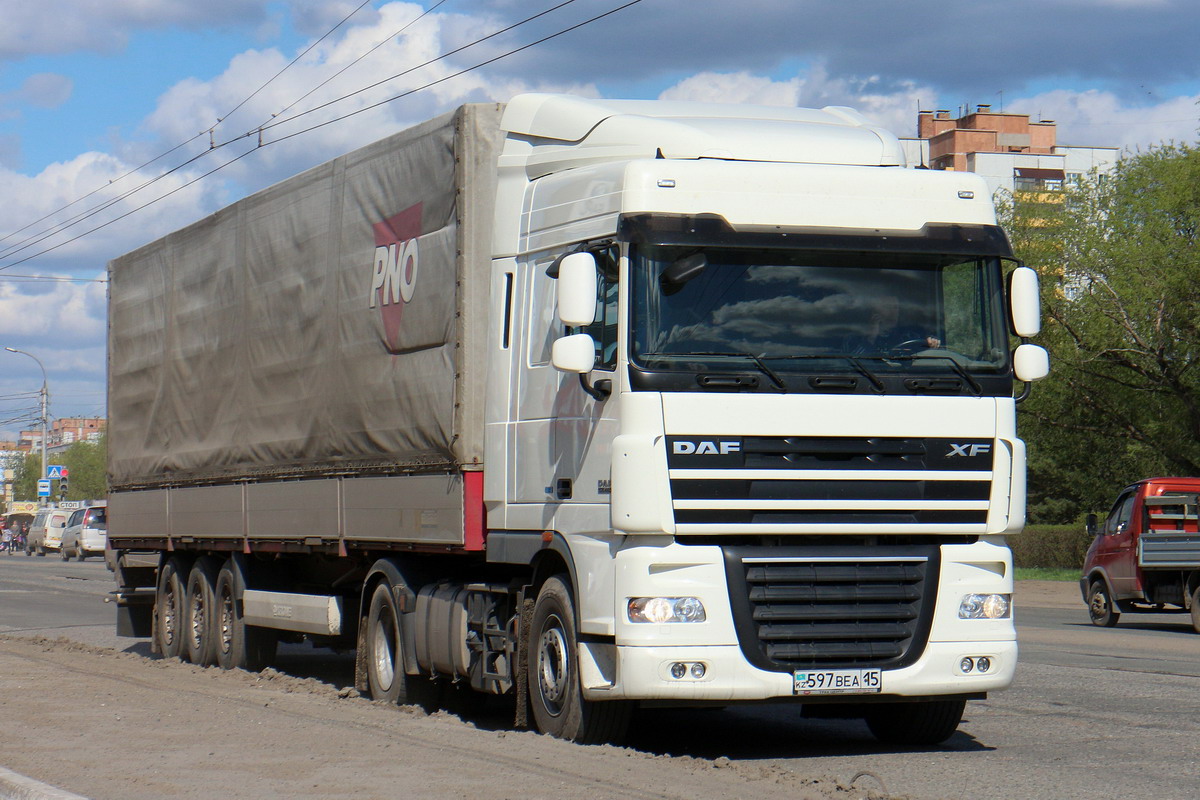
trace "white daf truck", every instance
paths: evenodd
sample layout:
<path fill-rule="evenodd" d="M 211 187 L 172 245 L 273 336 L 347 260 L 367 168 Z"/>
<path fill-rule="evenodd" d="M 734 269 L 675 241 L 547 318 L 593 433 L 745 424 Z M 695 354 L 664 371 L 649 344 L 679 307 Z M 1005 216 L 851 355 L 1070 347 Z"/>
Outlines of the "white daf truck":
<path fill-rule="evenodd" d="M 448 686 L 516 696 L 517 723 L 582 743 L 619 738 L 634 707 L 794 700 L 799 714 L 862 718 L 883 741 L 938 742 L 955 732 L 966 701 L 1008 686 L 1016 663 L 1009 536 L 1024 526 L 1025 449 L 1015 430 L 1014 384 L 1046 375 L 1046 351 L 1026 340 L 1039 331 L 1036 273 L 1014 262 L 983 181 L 971 174 L 905 168 L 898 140 L 851 111 L 594 99 L 528 94 L 503 105 L 471 105 L 300 174 L 110 264 L 110 542 L 121 634 L 149 635 L 162 655 L 252 670 L 269 662 L 280 640 L 357 648 L 358 686 L 376 699 L 431 705 Z"/>

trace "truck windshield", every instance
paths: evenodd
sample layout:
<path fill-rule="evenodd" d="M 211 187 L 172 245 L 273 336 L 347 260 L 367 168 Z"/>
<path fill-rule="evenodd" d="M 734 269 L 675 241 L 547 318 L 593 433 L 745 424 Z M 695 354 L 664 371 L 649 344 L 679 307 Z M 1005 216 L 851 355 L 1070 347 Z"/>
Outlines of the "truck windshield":
<path fill-rule="evenodd" d="M 849 389 L 872 391 L 905 391 L 902 379 L 918 375 L 945 376 L 965 392 L 999 394 L 1009 391 L 1007 331 L 1002 302 L 1000 264 L 996 258 L 902 253 L 810 251 L 641 244 L 633 249 L 631 360 L 636 370 L 665 373 L 758 373 L 764 389 L 809 392 L 813 381 L 796 380 L 796 376 L 855 376 L 842 384 Z M 984 391 L 979 379 L 991 379 Z M 920 387 L 909 381 L 908 390 Z"/>

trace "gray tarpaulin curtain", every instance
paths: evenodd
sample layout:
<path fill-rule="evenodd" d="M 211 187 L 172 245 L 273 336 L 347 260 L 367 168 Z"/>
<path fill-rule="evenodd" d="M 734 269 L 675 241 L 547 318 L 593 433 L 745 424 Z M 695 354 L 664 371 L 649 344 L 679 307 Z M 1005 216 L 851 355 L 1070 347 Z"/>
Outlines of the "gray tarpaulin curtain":
<path fill-rule="evenodd" d="M 482 462 L 482 407 L 492 221 L 500 105 L 472 105 L 380 141 L 284 181 L 110 263 L 109 376 L 109 468 L 111 488 L 377 470 L 443 470 Z"/>

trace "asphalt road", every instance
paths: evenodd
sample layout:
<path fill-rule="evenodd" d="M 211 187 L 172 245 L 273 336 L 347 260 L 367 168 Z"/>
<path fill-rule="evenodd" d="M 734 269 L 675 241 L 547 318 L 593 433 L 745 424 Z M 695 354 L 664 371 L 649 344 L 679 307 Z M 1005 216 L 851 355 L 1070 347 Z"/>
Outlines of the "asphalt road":
<path fill-rule="evenodd" d="M 1015 798 L 1127 798 L 1151 795 L 1158 800 L 1183 800 L 1200 796 L 1200 636 L 1192 632 L 1188 615 L 1125 615 L 1116 629 L 1091 627 L 1076 586 L 1069 584 L 1018 583 L 1016 606 L 1021 656 L 1014 687 L 970 704 L 961 730 L 942 748 L 885 748 L 873 740 L 860 722 L 800 719 L 791 705 L 776 704 L 701 711 L 640 711 L 629 746 L 644 753 L 758 765 L 763 769 L 849 777 L 862 773 L 855 786 L 873 789 L 882 796 L 1011 800 Z M 113 585 L 102 561 L 61 563 L 56 557 L 29 557 L 0 555 L 0 634 L 59 636 L 87 644 L 147 655 L 146 641 L 115 638 L 113 607 L 103 601 Z M 316 656 L 303 645 L 286 648 L 278 668 L 299 677 L 315 677 L 339 687 L 352 684 L 352 659 L 344 655 Z M 483 730 L 504 730 L 512 710 L 494 703 L 485 710 L 462 717 Z"/>

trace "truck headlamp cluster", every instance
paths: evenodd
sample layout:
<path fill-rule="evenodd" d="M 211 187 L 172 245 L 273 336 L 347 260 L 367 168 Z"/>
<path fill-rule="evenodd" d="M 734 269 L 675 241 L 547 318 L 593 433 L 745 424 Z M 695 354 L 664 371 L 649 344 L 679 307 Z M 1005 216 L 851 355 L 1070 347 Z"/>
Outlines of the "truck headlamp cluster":
<path fill-rule="evenodd" d="M 628 599 L 627 612 L 629 621 L 635 623 L 679 623 L 702 622 L 706 620 L 705 609 L 700 600 L 694 597 L 645 597 Z"/>
<path fill-rule="evenodd" d="M 1011 605 L 1011 594 L 970 594 L 962 598 L 958 613 L 959 619 L 1001 619 L 1010 617 Z"/>

